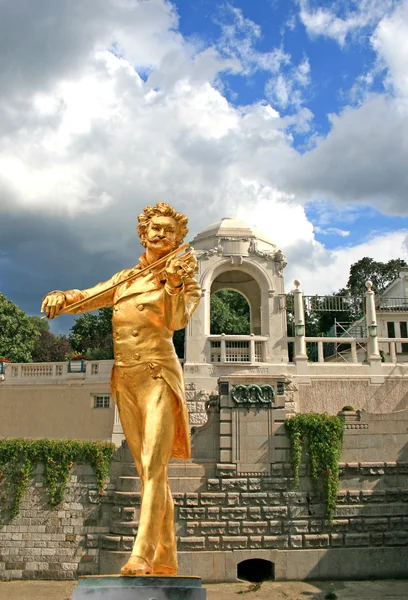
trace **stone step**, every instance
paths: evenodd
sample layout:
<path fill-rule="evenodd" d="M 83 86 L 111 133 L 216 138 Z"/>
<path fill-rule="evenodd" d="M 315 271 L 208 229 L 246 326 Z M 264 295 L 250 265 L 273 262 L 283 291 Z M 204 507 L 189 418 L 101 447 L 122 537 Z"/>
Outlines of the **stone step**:
<path fill-rule="evenodd" d="M 169 477 L 170 488 L 173 493 L 178 492 L 194 492 L 200 489 L 203 490 L 206 484 L 202 477 L 191 476 L 193 477 Z M 139 477 L 123 476 L 117 480 L 116 490 L 119 492 L 129 492 L 133 493 L 142 491 Z"/>
<path fill-rule="evenodd" d="M 138 521 L 115 521 L 111 523 L 110 530 L 110 534 L 118 536 L 134 536 L 137 534 L 138 526 Z"/>

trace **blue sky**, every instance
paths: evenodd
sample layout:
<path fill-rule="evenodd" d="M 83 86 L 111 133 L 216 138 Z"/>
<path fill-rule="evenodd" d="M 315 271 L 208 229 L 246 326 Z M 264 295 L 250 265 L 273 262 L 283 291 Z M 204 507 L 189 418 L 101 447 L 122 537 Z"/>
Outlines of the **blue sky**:
<path fill-rule="evenodd" d="M 408 259 L 408 171 L 408 0 L 269 0 L 218 2 L 214 0 L 94 0 L 27 3 L 21 0 L 2 6 L 0 51 L 3 58 L 0 80 L 0 291 L 31 314 L 37 314 L 42 296 L 52 289 L 85 288 L 138 261 L 141 251 L 135 231 L 137 216 L 144 206 L 165 199 L 190 216 L 190 238 L 212 222 L 227 216 L 237 216 L 265 231 L 287 255 L 286 286 L 290 290 L 294 277 L 301 280 L 306 293 L 332 293 L 346 284 L 350 265 L 366 255 L 384 261 L 397 257 Z"/>

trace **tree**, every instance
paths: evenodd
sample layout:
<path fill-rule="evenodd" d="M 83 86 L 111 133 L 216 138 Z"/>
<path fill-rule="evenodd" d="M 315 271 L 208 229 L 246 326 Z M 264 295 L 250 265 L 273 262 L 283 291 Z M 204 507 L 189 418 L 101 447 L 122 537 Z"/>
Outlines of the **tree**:
<path fill-rule="evenodd" d="M 230 290 L 225 289 L 217 292 L 211 296 L 210 311 L 210 330 L 212 334 L 222 334 L 249 335 L 250 331 L 250 314 L 248 302 L 240 293 Z"/>
<path fill-rule="evenodd" d="M 95 360 L 112 359 L 113 355 L 112 322 L 112 307 L 106 307 L 99 310 L 97 314 L 93 313 L 86 313 L 78 317 L 70 331 L 69 342 L 73 350 Z"/>
<path fill-rule="evenodd" d="M 397 278 L 401 267 L 407 266 L 405 260 L 399 258 L 390 260 L 386 263 L 377 261 L 369 257 L 365 257 L 351 265 L 349 278 L 346 287 L 351 295 L 363 295 L 366 291 L 365 282 L 370 279 L 373 283 L 373 287 L 374 291 L 377 295 L 381 295 L 389 284 Z"/>
<path fill-rule="evenodd" d="M 35 341 L 32 357 L 33 362 L 61 362 L 67 360 L 67 358 L 72 351 L 68 338 L 64 335 L 55 335 L 49 331 L 43 330 Z"/>
<path fill-rule="evenodd" d="M 36 324 L 20 309 L 12 302 L 0 293 L 0 356 L 8 359 L 14 362 L 31 362 L 33 349 L 35 344 L 35 340 L 39 335 L 39 330 Z"/>

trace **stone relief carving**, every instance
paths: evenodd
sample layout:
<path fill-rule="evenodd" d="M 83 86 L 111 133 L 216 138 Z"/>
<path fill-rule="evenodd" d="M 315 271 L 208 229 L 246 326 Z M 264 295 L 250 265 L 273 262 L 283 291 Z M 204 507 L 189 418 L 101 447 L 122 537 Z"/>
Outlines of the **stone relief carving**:
<path fill-rule="evenodd" d="M 282 251 L 278 250 L 274 253 L 273 257 L 277 270 L 278 275 L 282 276 L 283 275 L 283 271 L 287 264 L 286 258 Z"/>
<path fill-rule="evenodd" d="M 197 260 L 205 259 L 209 260 L 208 259 L 215 255 L 223 256 L 223 247 L 219 239 L 215 248 L 208 250 L 200 251 L 200 250 L 196 252 L 196 256 Z"/>

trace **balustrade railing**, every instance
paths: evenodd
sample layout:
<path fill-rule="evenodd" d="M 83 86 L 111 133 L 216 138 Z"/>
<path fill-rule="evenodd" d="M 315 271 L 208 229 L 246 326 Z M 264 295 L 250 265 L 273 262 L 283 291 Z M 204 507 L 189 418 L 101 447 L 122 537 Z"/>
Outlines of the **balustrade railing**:
<path fill-rule="evenodd" d="M 248 335 L 244 336 L 234 335 L 222 335 L 218 336 L 213 335 L 209 336 L 211 348 L 211 363 L 259 363 L 265 361 L 265 346 L 267 338 L 263 336 Z"/>
<path fill-rule="evenodd" d="M 71 371 L 69 368 L 69 362 L 51 363 L 0 363 L 4 368 L 0 369 L 0 374 L 4 375 L 6 380 L 10 379 L 14 381 L 18 379 L 46 379 L 65 378 L 74 373 L 82 373 L 82 376 L 94 376 L 99 375 L 101 371 L 99 361 L 89 361 L 89 369 L 86 373 L 85 370 Z"/>

